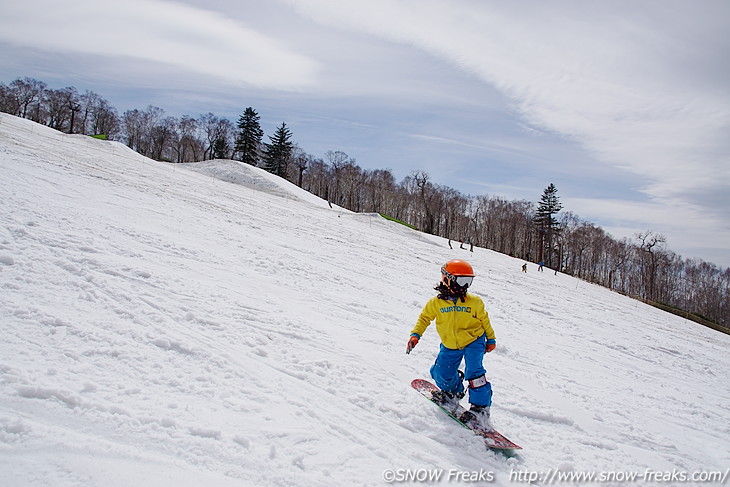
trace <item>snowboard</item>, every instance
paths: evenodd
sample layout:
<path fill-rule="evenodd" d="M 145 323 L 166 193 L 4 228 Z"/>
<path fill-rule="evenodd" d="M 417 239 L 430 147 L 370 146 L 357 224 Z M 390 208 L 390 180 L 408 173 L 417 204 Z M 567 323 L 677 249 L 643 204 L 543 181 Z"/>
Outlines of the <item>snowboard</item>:
<path fill-rule="evenodd" d="M 413 388 L 426 398 L 438 406 L 461 425 L 466 428 L 471 430 L 477 435 L 483 437 L 488 448 L 496 450 L 518 450 L 522 448 L 511 441 L 495 430 L 486 429 L 480 426 L 470 426 L 460 421 L 459 418 L 464 411 L 465 413 L 465 408 L 459 404 L 450 410 L 437 403 L 432 400 L 432 392 L 439 390 L 435 385 L 428 381 L 423 379 L 414 379 L 411 383 Z"/>

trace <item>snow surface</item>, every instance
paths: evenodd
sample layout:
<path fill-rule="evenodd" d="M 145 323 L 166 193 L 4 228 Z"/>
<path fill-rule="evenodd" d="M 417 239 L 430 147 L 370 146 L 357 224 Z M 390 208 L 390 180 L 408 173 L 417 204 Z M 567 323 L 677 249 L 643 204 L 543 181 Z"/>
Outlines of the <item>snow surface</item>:
<path fill-rule="evenodd" d="M 317 486 L 384 485 L 384 472 L 424 469 L 495 473 L 494 485 L 513 485 L 515 472 L 572 471 L 576 472 L 715 471 L 730 468 L 730 337 L 601 288 L 564 275 L 521 271 L 522 261 L 477 247 L 473 254 L 375 215 L 356 214 L 336 208 L 258 169 L 227 161 L 178 166 L 150 161 L 118 143 L 59 133 L 23 119 L 0 113 L 0 320 L 0 484 L 10 486 Z M 493 421 L 498 430 L 525 448 L 512 458 L 492 451 L 410 388 L 411 378 L 426 377 L 440 343 L 432 326 L 410 356 L 403 353 L 410 330 L 439 277 L 439 265 L 455 257 L 470 259 L 478 274 L 472 290 L 485 299 L 499 343 L 485 361 L 494 389 Z"/>
<path fill-rule="evenodd" d="M 222 180 L 250 187 L 253 190 L 263 191 L 286 198 L 293 198 L 301 201 L 305 201 L 317 206 L 333 208 L 350 213 L 350 211 L 328 202 L 299 187 L 285 179 L 277 177 L 273 177 L 270 173 L 262 169 L 238 161 L 228 160 L 215 160 L 188 164 L 185 167 Z"/>

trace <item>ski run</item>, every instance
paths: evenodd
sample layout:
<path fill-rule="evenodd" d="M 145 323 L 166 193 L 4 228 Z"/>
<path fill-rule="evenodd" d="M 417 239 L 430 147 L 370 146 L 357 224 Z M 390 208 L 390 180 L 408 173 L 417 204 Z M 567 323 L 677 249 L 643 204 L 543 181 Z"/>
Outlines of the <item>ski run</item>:
<path fill-rule="evenodd" d="M 225 160 L 183 165 L 152 162 L 117 142 L 65 135 L 29 121 L 0 113 L 0 484 L 8 486 L 378 486 L 393 482 L 428 483 L 427 474 L 451 485 L 581 484 L 632 485 L 722 483 L 730 464 L 730 337 L 567 275 L 521 269 L 522 261 L 475 246 L 473 253 L 373 214 L 356 214 L 334 206 L 260 169 Z M 440 265 L 452 258 L 468 259 L 478 274 L 471 290 L 485 301 L 497 338 L 497 348 L 484 359 L 494 391 L 492 421 L 499 431 L 524 448 L 512 457 L 485 449 L 484 443 L 410 388 L 411 379 L 428 376 L 440 342 L 432 325 L 410 355 L 404 354 L 409 332 L 439 279 Z"/>

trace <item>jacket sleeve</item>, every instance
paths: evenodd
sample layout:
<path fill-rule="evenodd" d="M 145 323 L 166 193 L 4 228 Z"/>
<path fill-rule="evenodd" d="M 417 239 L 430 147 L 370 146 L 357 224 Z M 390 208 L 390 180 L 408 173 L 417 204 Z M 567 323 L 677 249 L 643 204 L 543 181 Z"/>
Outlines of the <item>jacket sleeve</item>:
<path fill-rule="evenodd" d="M 490 320 L 488 313 L 485 308 L 483 301 L 479 300 L 481 301 L 480 309 L 478 313 L 477 317 L 482 323 L 486 336 L 487 340 L 487 344 L 496 344 L 496 336 L 492 326 Z"/>
<path fill-rule="evenodd" d="M 433 298 L 426 303 L 426 304 L 421 312 L 417 321 L 414 327 L 411 332 L 411 335 L 416 335 L 420 338 L 422 336 L 426 329 L 436 317 L 436 311 L 433 302 Z"/>

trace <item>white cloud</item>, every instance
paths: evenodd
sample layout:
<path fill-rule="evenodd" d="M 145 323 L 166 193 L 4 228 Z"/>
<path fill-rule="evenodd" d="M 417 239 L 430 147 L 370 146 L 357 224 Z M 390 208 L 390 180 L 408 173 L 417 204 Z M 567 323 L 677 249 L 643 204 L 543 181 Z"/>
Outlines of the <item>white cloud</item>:
<path fill-rule="evenodd" d="M 684 2 L 496 2 L 417 0 L 368 0 L 343 2 L 334 0 L 295 0 L 290 5 L 319 22 L 345 30 L 355 30 L 425 50 L 474 75 L 501 91 L 527 123 L 567 138 L 583 146 L 599 160 L 632 172 L 647 183 L 640 190 L 659 204 L 677 200 L 681 204 L 702 206 L 707 211 L 728 207 L 730 188 L 730 98 L 725 67 L 730 51 L 727 34 L 730 29 L 730 3 L 710 0 L 697 5 Z"/>
<path fill-rule="evenodd" d="M 19 2 L 5 2 L 0 19 L 0 40 L 15 45 L 59 52 L 73 52 L 97 55 L 105 58 L 121 57 L 167 64 L 230 82 L 277 89 L 292 90 L 308 86 L 315 81 L 319 68 L 316 62 L 299 54 L 279 41 L 233 21 L 218 13 L 165 0 L 128 0 L 122 3 L 99 0 L 77 0 L 66 2 L 58 2 L 51 0 L 30 0 Z"/>

